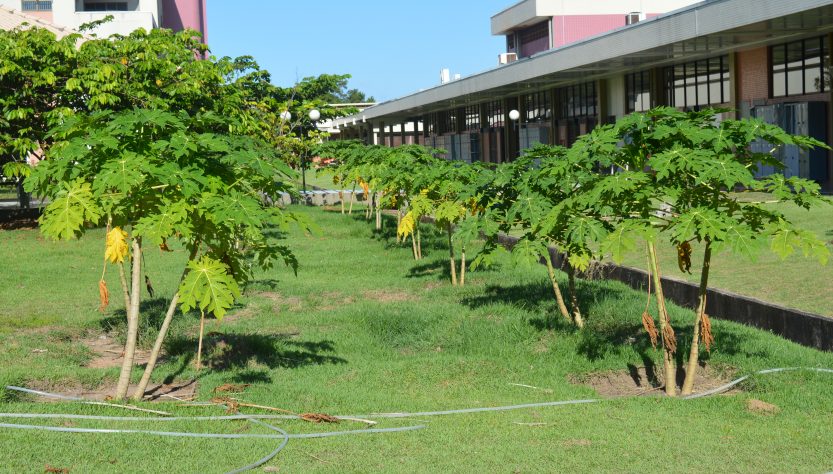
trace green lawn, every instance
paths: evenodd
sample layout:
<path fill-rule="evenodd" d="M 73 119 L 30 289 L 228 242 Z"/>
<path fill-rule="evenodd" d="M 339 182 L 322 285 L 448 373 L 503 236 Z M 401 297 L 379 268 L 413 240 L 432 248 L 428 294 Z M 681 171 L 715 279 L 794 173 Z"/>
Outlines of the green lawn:
<path fill-rule="evenodd" d="M 360 217 L 296 207 L 317 222 L 321 233 L 312 237 L 293 232 L 286 237 L 302 264 L 297 276 L 284 267 L 264 274 L 248 289 L 239 307 L 222 323 L 211 322 L 206 359 L 214 367 L 199 374 L 199 399 L 210 400 L 214 388 L 225 383 L 252 383 L 241 397 L 246 402 L 305 412 L 356 414 L 480 407 L 597 397 L 593 389 L 568 382 L 595 372 L 618 371 L 657 363 L 660 355 L 649 346 L 640 324 L 645 296 L 615 282 L 579 282 L 588 328 L 578 333 L 559 322 L 543 268 L 502 267 L 468 274 L 469 286 L 461 289 L 448 285 L 443 238 L 424 236 L 426 260 L 415 262 L 391 237 L 392 221 L 381 235 Z M 421 431 L 293 441 L 268 465 L 286 472 L 825 472 L 833 470 L 833 376 L 805 371 L 754 377 L 743 384 L 743 392 L 691 401 L 652 397 L 623 398 L 590 404 L 490 413 L 380 420 L 379 428 L 426 424 Z M 0 386 L 12 383 L 52 387 L 91 386 L 114 381 L 118 371 L 83 368 L 91 353 L 78 340 L 108 330 L 121 333 L 119 297 L 112 297 L 108 314 L 97 313 L 97 284 L 101 271 L 103 232 L 94 230 L 79 242 L 46 242 L 33 231 L 0 232 Z M 42 472 L 46 464 L 82 472 L 225 472 L 260 458 L 277 446 L 274 440 L 194 440 L 135 435 L 68 434 L 0 430 L 0 472 Z M 800 366 L 833 367 L 833 355 L 805 348 L 766 333 L 715 319 L 716 348 L 704 358 L 719 372 L 742 374 L 769 367 Z M 186 380 L 196 375 L 192 368 L 197 319 L 180 315 L 174 326 L 166 360 L 156 377 Z M 125 415 L 114 410 L 68 403 L 38 404 L 0 390 L 1 412 L 44 412 Z M 147 251 L 147 269 L 160 296 L 170 297 L 184 254 L 170 255 Z M 119 428 L 243 432 L 266 432 L 243 422 L 228 422 L 222 425 L 131 423 Z M 293 433 L 361 428 L 347 422 L 334 426 L 288 421 L 279 425 Z M 683 355 L 692 312 L 671 306 L 670 310 Z M 220 408 L 187 408 L 163 402 L 152 407 L 186 415 L 222 415 Z M 780 412 L 769 415 L 749 412 L 745 403 L 752 398 L 778 405 Z M 65 424 L 78 427 L 114 427 L 93 421 L 77 420 Z M 116 272 L 111 267 L 106 276 L 113 295 L 117 286 Z M 159 312 L 163 299 L 148 305 Z M 510 384 L 525 384 L 548 389 L 538 390 Z M 34 422 L 65 425 L 62 420 Z"/>
<path fill-rule="evenodd" d="M 822 315 L 833 317 L 833 259 L 825 266 L 820 265 L 816 259 L 803 257 L 800 253 L 783 260 L 764 246 L 754 263 L 727 250 L 713 257 L 709 283 L 711 287 L 719 288 L 784 306 Z M 833 251 L 833 205 L 824 205 L 808 211 L 792 204 L 783 203 L 770 205 L 782 212 L 794 223 L 813 232 L 828 243 L 828 247 Z M 662 269 L 665 276 L 699 283 L 700 270 L 702 266 L 703 246 L 693 243 L 691 275 L 678 270 L 676 248 L 670 244 L 658 246 Z M 641 251 L 629 256 L 623 264 L 643 269 L 647 267 L 645 252 Z M 743 198 L 765 201 L 772 198 L 764 194 L 748 193 Z"/>
<path fill-rule="evenodd" d="M 314 186 L 321 189 L 331 190 L 329 189 L 340 189 L 343 187 L 333 184 L 333 178 L 334 174 L 331 168 L 322 168 L 317 170 L 312 167 L 306 171 L 306 182 L 309 190 Z M 299 189 L 301 189 L 301 175 L 299 172 L 297 181 Z"/>

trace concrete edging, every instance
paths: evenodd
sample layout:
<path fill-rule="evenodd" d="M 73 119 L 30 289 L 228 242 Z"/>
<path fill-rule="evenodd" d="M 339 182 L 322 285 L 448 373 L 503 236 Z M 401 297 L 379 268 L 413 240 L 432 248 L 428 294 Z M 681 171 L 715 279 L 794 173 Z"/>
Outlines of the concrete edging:
<path fill-rule="evenodd" d="M 709 289 L 707 295 L 707 313 L 712 317 L 736 322 L 768 331 L 802 345 L 826 351 L 833 351 L 833 319 L 810 313 L 770 303 L 718 289 Z M 672 278 L 662 277 L 663 291 L 667 299 L 682 307 L 693 309 L 697 306 L 699 287 L 695 284 Z M 634 289 L 641 290 L 648 286 L 648 273 L 634 268 L 612 264 L 604 264 L 602 272 L 605 278 L 620 281 Z M 554 266 L 560 267 L 563 262 L 563 255 L 550 246 L 549 253 Z M 510 236 L 502 235 L 497 241 L 510 249 L 519 239 Z"/>

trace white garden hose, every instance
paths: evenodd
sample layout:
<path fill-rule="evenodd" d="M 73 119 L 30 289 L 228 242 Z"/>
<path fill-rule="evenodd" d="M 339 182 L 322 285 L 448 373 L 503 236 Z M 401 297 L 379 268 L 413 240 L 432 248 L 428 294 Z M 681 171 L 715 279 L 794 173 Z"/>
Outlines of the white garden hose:
<path fill-rule="evenodd" d="M 142 434 L 160 436 L 225 439 L 281 439 L 279 446 L 267 455 L 254 463 L 232 471 L 228 474 L 237 474 L 260 466 L 275 457 L 286 445 L 289 439 L 300 439 L 363 434 L 400 432 L 424 429 L 425 425 L 400 427 L 314 433 L 292 434 L 261 420 L 268 419 L 296 419 L 298 416 L 282 415 L 240 415 L 177 417 L 130 417 L 37 413 L 0 413 L 0 418 L 43 419 L 70 419 L 121 422 L 227 421 L 232 420 L 246 420 L 274 431 L 279 434 L 251 434 L 207 433 L 117 429 L 80 428 L 4 423 L 0 423 L 0 428 L 37 430 L 57 432 L 123 434 Z M 382 413 L 367 415 L 350 415 L 354 418 L 406 418 L 514 410 L 532 408 L 594 403 L 604 401 L 601 399 L 580 399 L 574 400 L 546 402 L 492 407 L 482 407 L 435 411 L 407 413 Z M 681 398 L 688 400 L 705 397 L 722 393 L 741 383 L 754 375 L 761 375 L 800 370 L 833 374 L 833 369 L 800 367 L 789 367 L 760 370 L 739 378 L 719 387 Z M 26 389 L 21 387 L 7 386 L 6 389 L 73 401 L 89 402 L 88 400 Z M 105 404 L 114 407 L 121 406 L 116 404 Z"/>

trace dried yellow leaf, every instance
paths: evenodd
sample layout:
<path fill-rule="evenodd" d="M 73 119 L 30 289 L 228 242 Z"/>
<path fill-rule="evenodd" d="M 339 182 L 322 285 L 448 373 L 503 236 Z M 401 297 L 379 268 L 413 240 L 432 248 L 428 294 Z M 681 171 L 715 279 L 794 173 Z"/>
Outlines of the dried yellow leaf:
<path fill-rule="evenodd" d="M 105 259 L 112 263 L 123 263 L 129 252 L 126 240 L 128 234 L 118 227 L 115 227 L 108 232 L 106 238 Z"/>

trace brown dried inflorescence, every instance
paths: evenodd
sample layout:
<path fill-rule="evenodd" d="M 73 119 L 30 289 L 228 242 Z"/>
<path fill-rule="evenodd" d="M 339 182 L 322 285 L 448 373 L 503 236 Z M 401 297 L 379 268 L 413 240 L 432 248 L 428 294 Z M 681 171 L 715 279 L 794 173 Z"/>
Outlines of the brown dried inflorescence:
<path fill-rule="evenodd" d="M 710 319 L 708 315 L 704 313 L 700 322 L 700 339 L 703 344 L 705 344 L 708 353 L 710 353 L 710 348 L 714 343 L 714 338 L 712 333 Z"/>
<path fill-rule="evenodd" d="M 663 330 L 663 343 L 665 348 L 672 353 L 676 352 L 677 346 L 676 338 L 675 333 L 668 319 Z"/>
<path fill-rule="evenodd" d="M 686 241 L 678 245 L 677 246 L 678 265 L 681 272 L 691 273 L 690 271 L 692 263 L 691 262 L 692 248 L 689 242 Z"/>
<path fill-rule="evenodd" d="M 339 423 L 340 420 L 337 418 L 326 414 L 320 413 L 303 413 L 298 416 L 302 419 L 309 422 L 320 423 Z"/>
<path fill-rule="evenodd" d="M 646 310 L 642 315 L 642 323 L 644 328 L 648 334 L 650 338 L 651 342 L 653 348 L 656 349 L 657 345 L 658 335 L 658 331 L 655 325 L 653 316 L 651 316 Z"/>
<path fill-rule="evenodd" d="M 99 280 L 99 287 L 100 305 L 98 311 L 103 313 L 106 309 L 109 304 L 109 292 L 105 280 Z"/>

